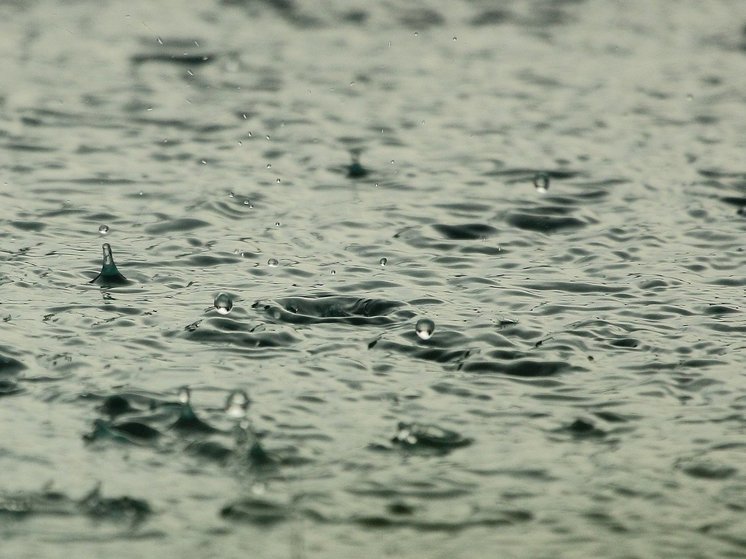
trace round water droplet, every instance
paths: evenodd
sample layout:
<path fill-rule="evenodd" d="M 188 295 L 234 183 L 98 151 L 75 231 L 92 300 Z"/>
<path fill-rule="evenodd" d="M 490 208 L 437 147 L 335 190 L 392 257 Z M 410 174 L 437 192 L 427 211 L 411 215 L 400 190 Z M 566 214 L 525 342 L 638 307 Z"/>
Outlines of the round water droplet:
<path fill-rule="evenodd" d="M 386 266 L 388 261 L 386 257 L 382 257 L 379 261 L 380 266 L 384 267 Z"/>
<path fill-rule="evenodd" d="M 110 230 L 109 226 L 103 224 L 99 226 L 98 230 L 99 234 L 104 235 L 106 235 L 109 231 Z"/>
<path fill-rule="evenodd" d="M 276 183 L 280 183 L 281 181 L 280 177 L 279 179 L 278 177 L 276 180 Z"/>
<path fill-rule="evenodd" d="M 233 307 L 233 303 L 232 299 L 228 294 L 224 293 L 220 293 L 214 300 L 214 306 L 218 313 L 223 315 L 227 315 L 231 311 Z"/>
<path fill-rule="evenodd" d="M 276 227 L 280 227 L 280 222 L 278 221 L 279 222 L 275 222 L 275 225 Z"/>
<path fill-rule="evenodd" d="M 277 267 L 279 264 L 278 260 L 274 258 L 270 258 L 267 263 L 269 267 Z"/>
<path fill-rule="evenodd" d="M 332 274 L 330 275 L 336 275 L 336 270 L 332 269 L 330 273 Z"/>
<path fill-rule="evenodd" d="M 421 319 L 416 322 L 415 330 L 418 337 L 423 340 L 427 340 L 431 338 L 434 332 L 435 324 L 432 320 L 428 319 Z"/>
<path fill-rule="evenodd" d="M 178 398 L 181 403 L 185 405 L 190 404 L 191 392 L 188 386 L 182 386 L 179 390 L 178 394 Z"/>
<path fill-rule="evenodd" d="M 245 417 L 250 404 L 250 401 L 245 391 L 241 390 L 234 390 L 228 395 L 225 406 L 225 411 L 228 416 L 235 419 L 241 419 Z"/>
<path fill-rule="evenodd" d="M 550 179 L 549 175 L 546 173 L 537 173 L 533 179 L 533 183 L 538 193 L 545 193 L 549 190 Z"/>
<path fill-rule="evenodd" d="M 455 35 L 452 40 L 455 41 L 457 41 L 457 37 Z"/>
<path fill-rule="evenodd" d="M 266 168 L 268 169 L 272 168 L 272 167 L 271 163 L 267 163 Z"/>

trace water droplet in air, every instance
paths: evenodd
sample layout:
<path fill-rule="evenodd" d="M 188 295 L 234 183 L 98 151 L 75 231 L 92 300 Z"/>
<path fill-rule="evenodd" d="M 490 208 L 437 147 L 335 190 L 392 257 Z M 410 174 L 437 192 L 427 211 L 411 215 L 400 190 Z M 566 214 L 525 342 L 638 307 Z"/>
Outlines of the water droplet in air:
<path fill-rule="evenodd" d="M 188 386 L 183 386 L 179 388 L 178 397 L 179 401 L 184 405 L 189 405 L 191 398 L 191 392 Z"/>
<path fill-rule="evenodd" d="M 537 173 L 533 178 L 533 183 L 535 187 L 537 192 L 541 193 L 545 193 L 549 190 L 550 179 L 549 175 L 546 173 Z"/>
<path fill-rule="evenodd" d="M 269 169 L 272 167 L 271 163 L 267 163 L 266 168 Z"/>
<path fill-rule="evenodd" d="M 416 37 L 420 34 L 416 31 L 414 33 L 415 38 Z"/>
<path fill-rule="evenodd" d="M 274 258 L 270 258 L 267 263 L 269 267 L 277 267 L 279 264 L 278 260 Z"/>
<path fill-rule="evenodd" d="M 249 398 L 245 391 L 241 390 L 234 390 L 228 395 L 225 406 L 225 411 L 228 416 L 235 419 L 242 419 L 245 417 L 250 404 Z"/>
<path fill-rule="evenodd" d="M 379 261 L 379 264 L 383 267 L 385 267 L 386 266 L 388 261 L 386 257 L 382 257 Z"/>
<path fill-rule="evenodd" d="M 336 275 L 336 270 L 332 269 L 331 271 L 331 275 Z"/>
<path fill-rule="evenodd" d="M 280 183 L 281 181 L 280 177 L 279 179 L 278 177 L 276 180 L 277 183 Z"/>
<path fill-rule="evenodd" d="M 226 315 L 232 310 L 233 304 L 232 298 L 228 294 L 224 293 L 220 293 L 214 300 L 214 306 L 217 312 L 222 315 Z"/>
<path fill-rule="evenodd" d="M 109 232 L 109 228 L 107 225 L 103 224 L 99 226 L 98 231 L 101 235 L 105 235 Z"/>
<path fill-rule="evenodd" d="M 280 227 L 280 223 L 278 220 L 276 223 L 275 221 L 275 226 L 278 227 Z"/>
<path fill-rule="evenodd" d="M 435 329 L 435 325 L 433 321 L 429 319 L 420 319 L 416 324 L 415 330 L 418 337 L 423 340 L 427 340 L 431 338 Z"/>
<path fill-rule="evenodd" d="M 452 40 L 455 41 L 457 41 L 457 37 L 455 35 Z"/>

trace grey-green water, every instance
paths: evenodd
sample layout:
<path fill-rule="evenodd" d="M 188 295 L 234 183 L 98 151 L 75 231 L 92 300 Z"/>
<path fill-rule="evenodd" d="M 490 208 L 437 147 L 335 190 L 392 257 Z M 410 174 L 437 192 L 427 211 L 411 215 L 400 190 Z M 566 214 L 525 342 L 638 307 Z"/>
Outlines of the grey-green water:
<path fill-rule="evenodd" d="M 743 557 L 746 553 L 746 322 L 744 315 L 746 204 L 746 5 L 739 1 L 605 3 L 579 1 L 374 3 L 333 1 L 69 2 L 0 1 L 0 556 L 11 558 L 96 557 L 460 557 Z M 89 283 L 100 271 L 104 241 L 129 284 L 110 287 Z M 223 408 L 232 390 L 246 390 L 251 400 L 247 418 Z M 423 317 L 436 323 L 430 339 L 419 339 L 414 326 Z M 212 303 L 224 291 L 234 302 L 229 314 L 218 313 Z M 179 401 L 182 386 L 191 388 L 191 408 Z"/>

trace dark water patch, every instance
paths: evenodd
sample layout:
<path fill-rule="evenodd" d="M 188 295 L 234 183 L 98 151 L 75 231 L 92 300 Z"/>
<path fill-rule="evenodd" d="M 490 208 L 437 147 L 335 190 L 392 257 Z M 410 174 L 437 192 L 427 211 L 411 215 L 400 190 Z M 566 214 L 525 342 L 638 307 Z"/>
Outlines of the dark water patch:
<path fill-rule="evenodd" d="M 10 224 L 16 228 L 25 231 L 39 232 L 46 228 L 47 224 L 42 222 L 34 221 L 14 221 Z"/>
<path fill-rule="evenodd" d="M 154 441 L 160 436 L 160 432 L 153 428 L 143 423 L 134 421 L 125 421 L 115 424 L 98 419 L 94 421 L 93 430 L 83 436 L 84 441 L 91 443 L 104 441 L 139 445 L 144 444 L 148 444 Z"/>
<path fill-rule="evenodd" d="M 230 520 L 265 526 L 270 526 L 287 520 L 291 513 L 291 509 L 285 504 L 274 501 L 252 497 L 248 497 L 234 502 L 224 506 L 220 512 L 221 517 Z"/>
<path fill-rule="evenodd" d="M 540 290 L 549 290 L 583 294 L 590 293 L 595 293 L 599 294 L 608 293 L 621 293 L 627 291 L 629 287 L 616 287 L 604 285 L 592 284 L 581 282 L 571 282 L 552 281 L 539 284 L 536 283 L 524 284 L 521 287 L 529 289 Z"/>
<path fill-rule="evenodd" d="M 170 219 L 165 216 L 159 216 L 159 222 L 155 224 L 145 227 L 145 232 L 154 235 L 160 235 L 168 233 L 182 232 L 189 231 L 210 225 L 208 223 L 202 220 L 192 218 Z"/>
<path fill-rule="evenodd" d="M 411 340 L 410 344 L 402 344 L 381 339 L 369 344 L 369 350 L 374 348 L 378 351 L 395 352 L 412 358 L 444 364 L 453 364 L 459 367 L 463 361 L 471 355 L 471 351 L 467 349 L 444 347 L 431 347 L 419 344 L 420 341 L 413 332 L 410 336 Z M 439 334 L 439 337 L 444 337 Z"/>
<path fill-rule="evenodd" d="M 473 223 L 469 224 L 452 225 L 440 224 L 436 224 L 432 227 L 445 237 L 451 240 L 476 240 L 483 239 L 498 233 L 498 230 L 486 224 Z"/>
<path fill-rule="evenodd" d="M 488 26 L 505 24 L 511 21 L 512 15 L 510 11 L 497 8 L 499 9 L 489 9 L 482 11 L 470 19 L 470 24 L 474 26 Z"/>
<path fill-rule="evenodd" d="M 0 375 L 7 376 L 16 374 L 25 369 L 26 367 L 23 363 L 11 357 L 5 356 L 7 355 L 0 354 Z"/>
<path fill-rule="evenodd" d="M 0 398 L 17 394 L 23 392 L 23 388 L 19 386 L 17 382 L 13 380 L 7 379 L 0 379 Z"/>
<path fill-rule="evenodd" d="M 510 225 L 517 228 L 532 231 L 548 233 L 552 233 L 570 229 L 575 229 L 583 227 L 587 224 L 579 218 L 564 216 L 560 216 L 542 215 L 534 213 L 524 212 L 510 212 L 506 218 L 506 222 Z"/>
<path fill-rule="evenodd" d="M 191 441 L 184 450 L 189 454 L 222 464 L 226 464 L 235 454 L 234 450 L 225 446 L 218 442 L 209 440 L 203 441 Z"/>
<path fill-rule="evenodd" d="M 738 473 L 738 469 L 731 465 L 706 457 L 695 457 L 678 460 L 675 467 L 690 477 L 707 480 L 723 480 L 731 478 Z"/>
<path fill-rule="evenodd" d="M 704 307 L 703 311 L 706 315 L 718 317 L 732 314 L 736 314 L 740 312 L 738 308 L 735 308 L 724 305 L 715 304 L 711 304 L 706 307 Z"/>
<path fill-rule="evenodd" d="M 505 363 L 497 361 L 469 361 L 465 362 L 461 370 L 464 372 L 477 373 L 493 373 L 524 378 L 552 377 L 572 369 L 569 363 L 558 361 L 540 361 L 527 359 L 523 359 L 518 361 Z"/>
<path fill-rule="evenodd" d="M 572 436 L 576 438 L 602 438 L 607 435 L 606 431 L 596 426 L 592 420 L 579 418 L 570 423 L 569 424 L 558 429 L 557 432 L 570 434 Z"/>
<path fill-rule="evenodd" d="M 38 492 L 24 492 L 0 494 L 0 517 L 5 516 L 16 518 L 23 518 L 31 516 L 70 516 L 79 515 L 88 516 L 94 519 L 126 524 L 130 526 L 139 524 L 151 514 L 151 509 L 147 501 L 126 496 L 113 498 L 101 495 L 100 489 L 97 487 L 88 494 L 79 500 L 72 499 L 64 493 L 50 489 L 45 489 Z"/>
<path fill-rule="evenodd" d="M 132 55 L 129 60 L 136 65 L 148 63 L 162 63 L 175 64 L 189 66 L 196 66 L 210 63 L 215 61 L 217 55 L 213 53 L 191 53 L 183 52 L 157 53 L 143 53 Z"/>

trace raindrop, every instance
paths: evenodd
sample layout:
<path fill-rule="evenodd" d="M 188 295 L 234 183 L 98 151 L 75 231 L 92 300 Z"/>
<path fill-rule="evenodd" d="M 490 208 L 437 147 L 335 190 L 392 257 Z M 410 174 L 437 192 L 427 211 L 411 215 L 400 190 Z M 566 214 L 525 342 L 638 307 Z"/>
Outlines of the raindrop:
<path fill-rule="evenodd" d="M 235 198 L 235 193 L 231 191 L 230 193 L 229 191 L 229 197 L 231 198 Z"/>
<path fill-rule="evenodd" d="M 189 405 L 191 398 L 191 392 L 189 386 L 183 386 L 179 388 L 178 397 L 179 401 L 184 405 Z"/>
<path fill-rule="evenodd" d="M 270 135 L 266 135 L 266 140 L 270 140 L 270 138 L 271 140 Z"/>
<path fill-rule="evenodd" d="M 549 175 L 546 173 L 537 173 L 533 178 L 533 183 L 535 187 L 537 192 L 541 193 L 545 193 L 549 190 L 550 179 Z"/>
<path fill-rule="evenodd" d="M 275 221 L 275 226 L 278 227 L 280 227 L 280 223 L 278 220 L 276 223 Z"/>
<path fill-rule="evenodd" d="M 457 41 L 457 37 L 455 35 L 452 40 L 455 41 Z"/>
<path fill-rule="evenodd" d="M 106 235 L 109 231 L 110 228 L 107 225 L 103 224 L 99 226 L 98 230 L 99 234 L 104 235 Z"/>
<path fill-rule="evenodd" d="M 279 264 L 278 260 L 274 258 L 270 258 L 267 263 L 269 267 L 277 267 Z"/>
<path fill-rule="evenodd" d="M 269 169 L 272 167 L 271 163 L 267 163 L 266 168 Z"/>
<path fill-rule="evenodd" d="M 380 266 L 384 267 L 386 266 L 388 261 L 386 257 L 382 257 L 379 261 Z"/>
<path fill-rule="evenodd" d="M 246 199 L 248 200 L 244 200 L 243 205 L 253 207 L 251 204 L 250 200 Z"/>
<path fill-rule="evenodd" d="M 330 273 L 332 274 L 330 275 L 336 275 L 336 270 L 332 269 Z"/>
<path fill-rule="evenodd" d="M 280 183 L 281 181 L 280 177 L 279 179 L 278 177 L 276 180 L 277 183 Z"/>
<path fill-rule="evenodd" d="M 419 34 L 416 30 L 414 33 L 415 38 L 416 36 L 417 38 Z"/>
<path fill-rule="evenodd" d="M 419 338 L 423 340 L 427 340 L 431 338 L 434 332 L 435 324 L 432 320 L 428 319 L 420 319 L 416 324 L 415 329 L 416 333 Z"/>
<path fill-rule="evenodd" d="M 222 315 L 227 315 L 231 311 L 233 307 L 233 303 L 232 298 L 228 294 L 224 293 L 220 293 L 214 300 L 214 306 L 218 313 Z"/>
<path fill-rule="evenodd" d="M 234 390 L 228 395 L 225 406 L 225 413 L 230 417 L 236 419 L 242 419 L 245 417 L 250 404 L 249 398 L 245 391 L 241 390 Z"/>

